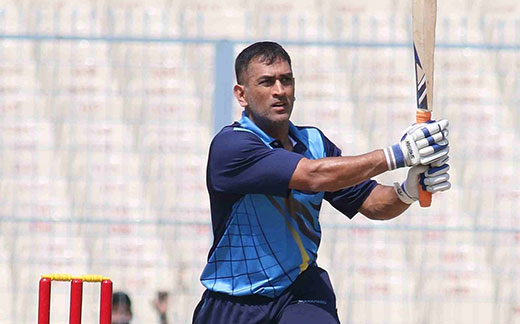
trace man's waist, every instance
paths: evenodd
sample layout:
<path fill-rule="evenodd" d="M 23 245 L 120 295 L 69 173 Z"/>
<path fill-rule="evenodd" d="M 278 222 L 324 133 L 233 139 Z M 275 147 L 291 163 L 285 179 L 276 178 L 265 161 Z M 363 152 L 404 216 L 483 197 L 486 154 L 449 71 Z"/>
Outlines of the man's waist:
<path fill-rule="evenodd" d="M 311 261 L 313 262 L 308 266 L 306 270 L 301 273 L 292 281 L 285 287 L 280 287 L 279 288 L 270 290 L 274 287 L 265 287 L 257 292 L 253 292 L 252 289 L 250 294 L 246 294 L 242 293 L 238 294 L 233 294 L 226 291 L 220 291 L 214 288 L 207 287 L 206 293 L 210 296 L 218 299 L 227 301 L 244 303 L 249 304 L 264 304 L 269 302 L 279 297 L 287 292 L 307 275 L 313 272 L 318 267 L 315 261 Z M 269 295 L 266 295 L 267 291 L 269 291 Z"/>

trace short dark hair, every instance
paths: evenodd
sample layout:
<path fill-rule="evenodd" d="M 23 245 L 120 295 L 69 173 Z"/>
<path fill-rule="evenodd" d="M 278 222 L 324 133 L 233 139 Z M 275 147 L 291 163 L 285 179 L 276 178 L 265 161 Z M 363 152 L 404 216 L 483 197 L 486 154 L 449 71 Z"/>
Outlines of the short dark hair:
<path fill-rule="evenodd" d="M 261 62 L 265 63 L 268 65 L 273 64 L 276 60 L 281 59 L 287 62 L 291 67 L 291 59 L 288 53 L 284 50 L 282 46 L 275 42 L 267 41 L 263 41 L 254 43 L 243 50 L 237 57 L 235 61 L 235 72 L 238 85 L 239 84 L 243 84 L 244 80 L 242 80 L 242 74 L 247 70 L 248 66 L 252 59 L 259 57 Z"/>
<path fill-rule="evenodd" d="M 131 301 L 128 295 L 122 291 L 118 291 L 113 293 L 112 300 L 113 307 L 124 307 L 127 312 L 132 313 L 131 308 Z"/>

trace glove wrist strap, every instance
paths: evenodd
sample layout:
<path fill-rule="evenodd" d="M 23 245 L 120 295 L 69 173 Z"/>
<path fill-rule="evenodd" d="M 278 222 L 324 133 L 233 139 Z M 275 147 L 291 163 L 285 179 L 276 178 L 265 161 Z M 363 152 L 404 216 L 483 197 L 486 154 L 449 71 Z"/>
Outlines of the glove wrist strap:
<path fill-rule="evenodd" d="M 404 203 L 409 205 L 416 201 L 418 200 L 409 196 L 406 192 L 403 185 L 399 184 L 398 182 L 394 182 L 394 189 L 399 199 Z"/>
<path fill-rule="evenodd" d="M 389 146 L 384 149 L 384 152 L 389 172 L 390 171 L 399 168 L 404 167 L 405 165 L 405 159 L 399 144 L 394 144 L 396 145 Z"/>

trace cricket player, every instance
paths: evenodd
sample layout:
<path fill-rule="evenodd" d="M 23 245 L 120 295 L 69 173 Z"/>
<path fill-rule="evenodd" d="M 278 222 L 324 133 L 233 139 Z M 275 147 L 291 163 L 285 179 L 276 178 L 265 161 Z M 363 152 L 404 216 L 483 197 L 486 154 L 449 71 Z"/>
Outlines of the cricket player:
<path fill-rule="evenodd" d="M 289 121 L 295 99 L 295 83 L 289 55 L 279 44 L 272 42 L 259 42 L 251 45 L 241 52 L 234 62 L 237 82 L 233 89 L 235 97 L 244 109 L 240 120 L 222 129 L 212 141 L 207 166 L 207 186 L 209 190 L 214 241 L 200 279 L 206 289 L 194 313 L 193 323 L 223 324 L 284 323 L 339 323 L 334 291 L 326 271 L 318 266 L 317 255 L 321 237 L 319 214 L 323 199 L 350 219 L 359 213 L 373 220 L 391 219 L 403 213 L 418 197 L 419 181 L 431 193 L 450 189 L 448 158 L 448 122 L 444 120 L 410 126 L 397 144 L 357 156 L 341 156 L 341 151 L 316 127 L 298 127 Z M 409 167 L 408 175 L 402 184 L 387 186 L 379 184 L 370 177 L 401 167 Z"/>

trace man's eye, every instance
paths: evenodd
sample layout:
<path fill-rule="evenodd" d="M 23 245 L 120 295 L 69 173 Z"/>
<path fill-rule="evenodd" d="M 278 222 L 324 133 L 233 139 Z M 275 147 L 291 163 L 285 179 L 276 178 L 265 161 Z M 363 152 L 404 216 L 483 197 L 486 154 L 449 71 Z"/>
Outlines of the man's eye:
<path fill-rule="evenodd" d="M 273 83 L 272 80 L 262 80 L 258 83 L 261 85 L 268 86 L 272 84 Z"/>

